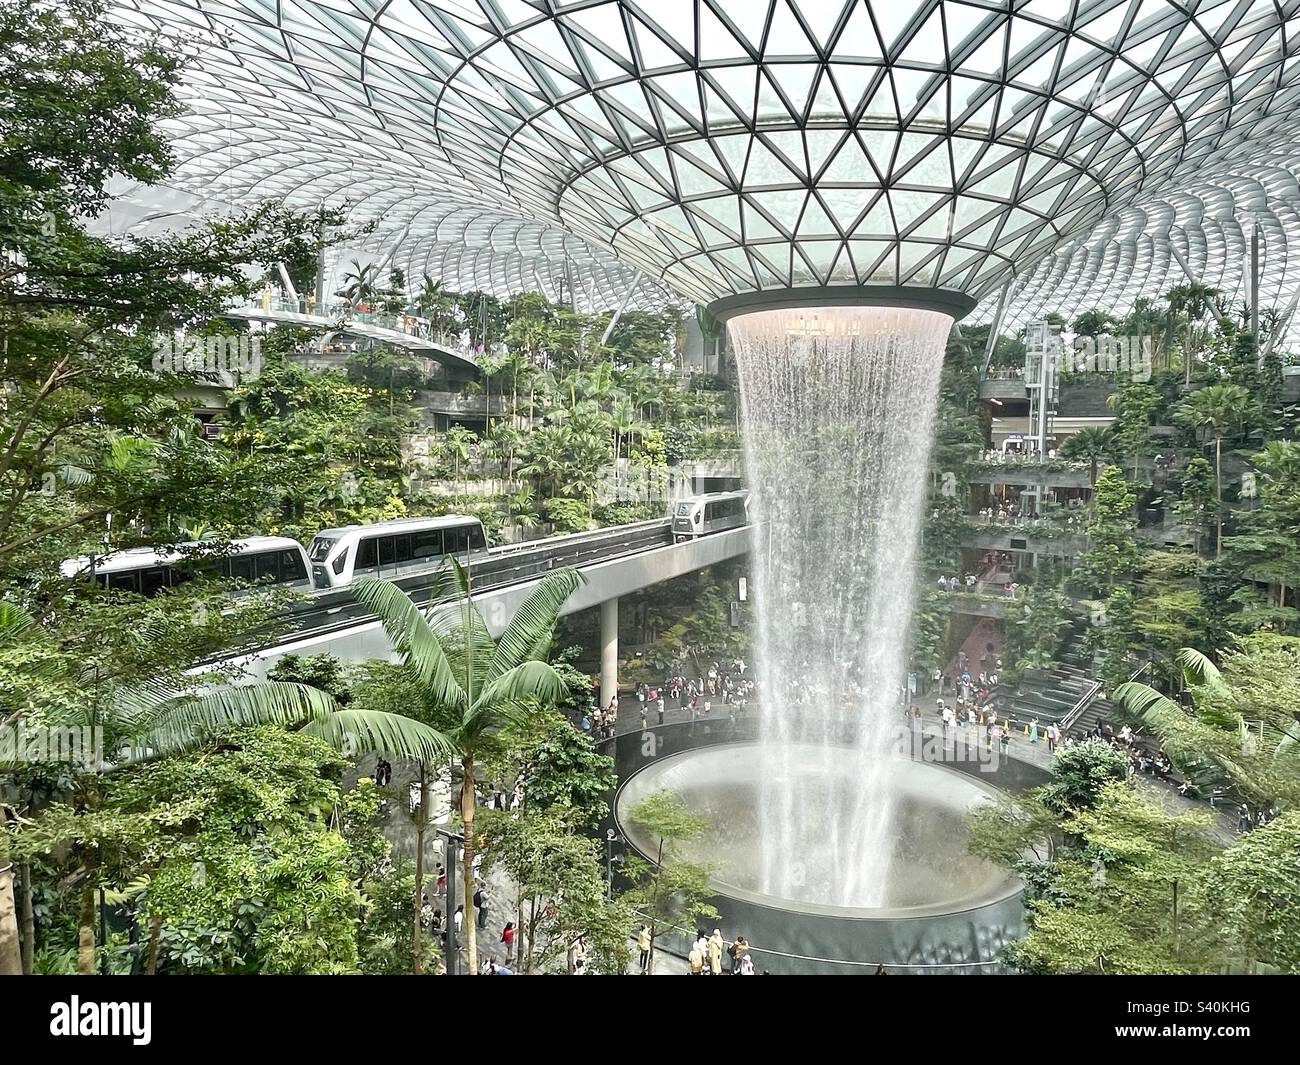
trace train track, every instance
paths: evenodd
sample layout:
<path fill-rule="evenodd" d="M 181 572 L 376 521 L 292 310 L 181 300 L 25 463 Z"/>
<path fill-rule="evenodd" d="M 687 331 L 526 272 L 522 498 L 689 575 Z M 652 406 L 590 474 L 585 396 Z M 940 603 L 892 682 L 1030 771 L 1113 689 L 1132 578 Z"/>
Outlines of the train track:
<path fill-rule="evenodd" d="M 540 577 L 551 570 L 585 565 L 671 545 L 673 540 L 668 519 L 656 520 L 498 548 L 469 558 L 467 564 L 473 594 L 496 590 Z M 360 626 L 378 619 L 354 598 L 349 588 L 313 593 L 309 599 L 293 605 L 274 622 L 266 643 L 257 646 L 259 651 L 295 639 L 312 638 Z M 434 579 L 440 564 L 415 572 L 406 572 L 390 579 L 418 605 L 427 605 L 433 598 L 437 587 Z"/>

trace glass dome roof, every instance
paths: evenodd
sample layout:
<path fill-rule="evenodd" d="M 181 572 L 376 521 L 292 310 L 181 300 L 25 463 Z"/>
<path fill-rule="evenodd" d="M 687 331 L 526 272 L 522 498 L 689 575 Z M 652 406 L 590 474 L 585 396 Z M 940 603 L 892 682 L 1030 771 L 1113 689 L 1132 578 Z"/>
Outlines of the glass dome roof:
<path fill-rule="evenodd" d="M 1240 284 L 1242 249 L 1253 224 L 1265 240 L 1264 293 L 1281 302 L 1297 288 L 1288 238 L 1297 234 L 1296 132 L 1299 0 L 919 0 L 915 3 L 803 0 L 117 0 L 118 18 L 172 35 L 193 56 L 183 92 L 189 113 L 169 123 L 183 190 L 233 200 L 275 196 L 300 204 L 351 202 L 356 216 L 379 220 L 368 248 L 415 273 L 429 272 L 455 287 L 553 290 L 564 278 L 594 305 L 616 304 L 636 281 L 643 303 L 674 294 L 702 302 L 762 289 L 878 284 L 953 289 L 987 302 L 1012 280 L 1011 320 L 1073 305 L 1116 309 L 1184 280 L 1178 258 L 1230 295 Z"/>

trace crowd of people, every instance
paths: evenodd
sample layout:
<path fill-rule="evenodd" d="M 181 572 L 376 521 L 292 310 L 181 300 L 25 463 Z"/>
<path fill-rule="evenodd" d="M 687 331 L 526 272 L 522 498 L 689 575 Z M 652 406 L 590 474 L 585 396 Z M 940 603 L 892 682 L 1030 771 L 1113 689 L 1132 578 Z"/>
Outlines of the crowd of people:
<path fill-rule="evenodd" d="M 728 946 L 723 938 L 720 929 L 714 928 L 712 936 L 700 931 L 688 954 L 689 975 L 722 975 L 724 971 L 724 956 L 729 958 L 728 975 L 757 975 L 750 951 L 750 946 L 744 937 L 739 937 Z M 648 973 L 649 948 L 649 926 L 643 926 L 638 942 L 643 945 L 641 952 L 641 974 Z"/>
<path fill-rule="evenodd" d="M 979 590 L 980 580 L 975 573 L 967 573 L 963 577 L 939 575 L 937 582 L 940 590 L 951 593 L 964 592 L 975 595 Z M 1016 598 L 1020 588 L 1019 584 L 1013 581 L 1002 582 L 1002 594 L 1007 598 Z"/>
<path fill-rule="evenodd" d="M 685 668 L 675 667 L 662 683 L 639 683 L 635 689 L 641 730 L 665 723 L 670 701 L 673 709 L 689 711 L 691 721 L 710 718 L 717 707 L 725 707 L 733 723 L 756 696 L 757 685 L 752 677 L 746 675 L 749 666 L 741 657 L 726 665 L 715 659 L 700 675 L 687 678 Z M 580 716 L 579 727 L 598 741 L 612 739 L 616 733 L 620 713 L 618 698 L 614 696 L 605 707 L 592 706 Z"/>

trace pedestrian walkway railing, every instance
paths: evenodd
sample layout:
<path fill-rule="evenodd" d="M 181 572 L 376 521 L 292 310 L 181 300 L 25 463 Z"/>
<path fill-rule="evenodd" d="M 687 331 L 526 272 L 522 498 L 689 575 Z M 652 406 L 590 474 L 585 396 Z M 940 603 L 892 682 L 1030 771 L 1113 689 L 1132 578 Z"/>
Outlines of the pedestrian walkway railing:
<path fill-rule="evenodd" d="M 1101 692 L 1105 685 L 1099 680 L 1090 688 L 1062 719 L 1060 725 L 1063 732 L 1068 733 L 1095 699 Z M 1130 675 L 1128 681 L 1133 682 L 1151 667 L 1152 663 L 1149 659 Z"/>
<path fill-rule="evenodd" d="M 1008 963 L 999 958 L 970 961 L 944 961 L 903 963 L 891 961 L 865 961 L 830 958 L 784 952 L 749 944 L 746 948 L 751 955 L 762 955 L 769 958 L 793 962 L 843 966 L 858 970 L 875 971 L 882 967 L 888 970 L 908 970 L 927 971 L 965 969 L 1005 971 Z M 689 942 L 695 942 L 696 932 L 679 925 L 673 925 L 666 929 L 661 926 L 656 929 L 656 949 L 680 957 L 684 956 L 672 950 L 659 945 L 659 939 L 666 933 L 674 933 L 683 937 Z M 641 911 L 634 911 L 639 920 L 649 925 L 650 918 Z M 723 941 L 728 951 L 735 941 Z"/>
<path fill-rule="evenodd" d="M 1062 718 L 1060 724 L 1061 732 L 1068 733 L 1073 728 L 1087 708 L 1104 688 L 1104 684 L 1100 681 L 1096 681 L 1071 708 Z"/>

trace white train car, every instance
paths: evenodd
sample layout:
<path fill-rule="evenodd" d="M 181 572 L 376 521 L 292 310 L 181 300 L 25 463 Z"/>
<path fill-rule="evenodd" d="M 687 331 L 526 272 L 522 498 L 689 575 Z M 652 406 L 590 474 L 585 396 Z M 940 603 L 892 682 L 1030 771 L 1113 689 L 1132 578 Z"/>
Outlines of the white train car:
<path fill-rule="evenodd" d="M 708 493 L 679 500 L 674 503 L 670 513 L 672 534 L 675 542 L 748 525 L 748 490 L 730 492 Z"/>
<path fill-rule="evenodd" d="M 166 550 L 149 547 L 127 549 L 96 557 L 84 556 L 64 561 L 60 569 L 66 578 L 91 578 L 106 588 L 150 596 L 198 576 L 232 579 L 251 584 L 263 584 L 308 590 L 312 587 L 307 552 L 297 540 L 276 536 L 256 536 L 229 541 L 233 550 L 229 554 L 213 555 L 211 542 L 195 541 L 180 543 Z"/>
<path fill-rule="evenodd" d="M 359 526 L 322 530 L 313 540 L 308 550 L 313 580 L 317 589 L 345 586 L 360 576 L 396 577 L 436 565 L 447 555 L 455 556 L 466 562 L 471 555 L 486 551 L 486 539 L 479 519 L 460 515 L 447 515 L 435 518 L 410 518 Z"/>

